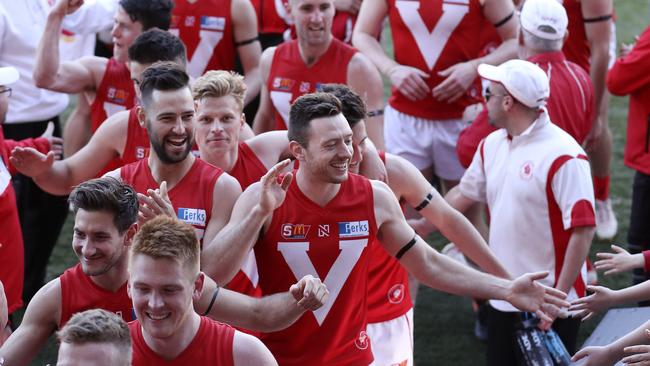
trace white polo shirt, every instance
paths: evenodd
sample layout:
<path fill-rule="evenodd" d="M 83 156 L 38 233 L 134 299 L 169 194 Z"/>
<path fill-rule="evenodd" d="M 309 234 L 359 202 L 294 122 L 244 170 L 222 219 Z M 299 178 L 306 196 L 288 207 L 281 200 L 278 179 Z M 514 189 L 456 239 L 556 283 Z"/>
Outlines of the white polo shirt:
<path fill-rule="evenodd" d="M 584 151 L 572 137 L 550 121 L 547 113 L 543 113 L 522 135 L 511 137 L 504 128 L 491 133 L 480 145 L 470 166 L 462 178 L 459 188 L 462 194 L 471 199 L 487 203 L 491 217 L 489 243 L 492 250 L 512 276 L 519 276 L 527 272 L 550 271 L 549 276 L 540 282 L 546 285 L 554 286 L 561 270 L 566 250 L 573 228 L 581 226 L 595 226 L 594 195 L 589 163 Z M 584 295 L 586 269 L 584 265 L 569 295 L 570 300 Z M 493 307 L 502 311 L 519 311 L 505 301 L 490 301 Z"/>

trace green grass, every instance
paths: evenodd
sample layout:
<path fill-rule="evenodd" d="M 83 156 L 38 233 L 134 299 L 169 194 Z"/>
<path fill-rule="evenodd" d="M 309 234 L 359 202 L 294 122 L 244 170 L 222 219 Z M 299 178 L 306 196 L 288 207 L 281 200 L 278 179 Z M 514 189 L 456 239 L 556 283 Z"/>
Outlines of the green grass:
<path fill-rule="evenodd" d="M 415 361 L 417 365 L 483 365 L 485 345 L 473 337 L 474 316 L 469 299 L 452 296 L 426 288 L 421 287 L 415 311 Z M 627 99 L 613 97 L 610 106 L 610 124 L 614 137 L 614 152 L 612 170 L 611 190 L 615 208 L 619 222 L 619 231 L 615 243 L 625 243 L 628 226 L 633 171 L 623 166 L 623 150 L 625 139 L 627 108 Z M 618 42 L 630 42 L 646 27 L 648 14 L 648 3 L 644 0 L 628 0 L 615 2 L 618 21 L 617 26 Z M 48 279 L 53 279 L 77 261 L 70 247 L 72 223 L 70 216 L 51 258 L 48 270 Z M 47 348 L 42 351 L 31 365 L 42 365 L 56 362 L 56 344 L 51 339 Z M 610 277 L 600 276 L 600 283 L 611 288 L 619 288 L 627 286 L 630 282 L 629 274 Z M 599 318 L 585 323 L 581 329 L 579 344 L 590 334 L 598 323 Z M 592 259 L 595 252 L 608 249 L 609 242 L 594 241 L 591 252 Z M 447 241 L 437 236 L 429 240 L 438 250 Z M 384 37 L 384 45 L 390 45 L 390 34 Z"/>

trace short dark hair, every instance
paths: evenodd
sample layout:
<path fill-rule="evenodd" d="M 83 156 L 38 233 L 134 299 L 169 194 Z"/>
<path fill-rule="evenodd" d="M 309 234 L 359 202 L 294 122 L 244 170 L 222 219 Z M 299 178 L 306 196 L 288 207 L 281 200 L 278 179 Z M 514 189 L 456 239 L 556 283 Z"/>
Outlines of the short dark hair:
<path fill-rule="evenodd" d="M 341 84 L 323 84 L 320 90 L 323 92 L 332 94 L 340 100 L 342 107 L 342 112 L 349 124 L 350 128 L 354 128 L 358 123 L 366 118 L 366 107 L 364 102 L 359 95 L 352 91 L 348 86 Z"/>
<path fill-rule="evenodd" d="M 120 0 L 119 4 L 129 16 L 133 22 L 141 22 L 144 31 L 156 27 L 165 30 L 169 29 L 171 21 L 171 15 L 174 4 L 173 4 L 172 0 Z"/>
<path fill-rule="evenodd" d="M 301 145 L 306 147 L 309 138 L 308 134 L 311 120 L 319 118 L 333 116 L 340 114 L 342 109 L 340 100 L 330 93 L 322 93 L 318 93 L 306 94 L 296 99 L 290 109 L 289 120 L 288 137 L 290 141 L 296 141 Z"/>
<path fill-rule="evenodd" d="M 80 209 L 87 211 L 106 211 L 112 213 L 114 217 L 113 221 L 119 233 L 122 234 L 137 221 L 138 211 L 139 206 L 136 192 L 131 186 L 113 177 L 102 177 L 84 182 L 75 187 L 69 196 L 68 200 L 75 214 Z"/>
<path fill-rule="evenodd" d="M 151 98 L 154 90 L 165 91 L 172 91 L 184 88 L 189 88 L 189 76 L 181 66 L 173 62 L 166 61 L 164 62 L 157 62 L 144 70 L 140 87 L 143 106 L 146 108 L 151 102 Z"/>
<path fill-rule="evenodd" d="M 153 28 L 144 32 L 137 37 L 133 43 L 128 49 L 128 54 L 129 60 L 142 64 L 152 64 L 159 61 L 169 61 L 186 63 L 186 50 L 182 41 L 176 36 L 167 31 L 162 30 L 157 28 Z"/>
<path fill-rule="evenodd" d="M 131 338 L 128 326 L 122 318 L 115 314 L 102 309 L 91 309 L 73 315 L 61 330 L 57 332 L 57 336 L 60 342 L 72 344 L 99 343 L 105 343 L 114 345 L 119 351 L 124 365 L 130 365 L 132 350 L 131 343 Z"/>

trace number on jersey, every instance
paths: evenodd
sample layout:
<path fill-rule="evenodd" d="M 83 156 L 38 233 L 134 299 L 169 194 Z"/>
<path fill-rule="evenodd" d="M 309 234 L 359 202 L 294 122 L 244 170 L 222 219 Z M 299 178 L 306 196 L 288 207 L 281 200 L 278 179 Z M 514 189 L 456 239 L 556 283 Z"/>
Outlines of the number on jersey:
<path fill-rule="evenodd" d="M 320 308 L 313 313 L 319 325 L 323 323 L 347 279 L 355 266 L 368 243 L 368 239 L 343 240 L 339 241 L 339 248 L 341 251 L 323 281 L 330 293 L 327 302 Z M 320 277 L 307 253 L 309 250 L 310 242 L 278 242 L 278 251 L 280 251 L 296 279 L 300 279 L 307 275 L 311 275 L 315 277 Z"/>
<path fill-rule="evenodd" d="M 440 56 L 442 51 L 451 35 L 463 18 L 469 11 L 469 0 L 460 0 L 454 3 L 447 3 L 443 2 L 442 7 L 443 11 L 433 30 L 429 32 L 426 25 L 419 13 L 420 1 L 414 1 L 396 0 L 395 5 L 404 23 L 411 33 L 429 69 L 432 70 Z M 458 4 L 460 3 L 465 3 L 468 5 Z"/>

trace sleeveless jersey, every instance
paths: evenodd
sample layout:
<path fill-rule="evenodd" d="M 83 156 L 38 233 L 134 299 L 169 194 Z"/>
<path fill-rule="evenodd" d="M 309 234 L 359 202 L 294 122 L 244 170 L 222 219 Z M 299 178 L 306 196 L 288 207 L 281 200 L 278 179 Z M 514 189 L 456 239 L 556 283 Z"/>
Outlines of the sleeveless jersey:
<path fill-rule="evenodd" d="M 228 173 L 240 183 L 242 190 L 261 179 L 260 178 L 267 172 L 266 168 L 251 149 L 245 142 L 240 142 L 238 150 L 238 157 L 233 167 Z M 261 291 L 259 287 L 259 277 L 256 258 L 252 250 L 239 271 L 227 286 L 228 289 L 255 297 L 261 297 Z"/>
<path fill-rule="evenodd" d="M 91 105 L 91 131 L 94 133 L 101 124 L 109 117 L 117 112 L 129 109 L 135 106 L 136 101 L 136 97 L 132 79 L 126 64 L 119 62 L 110 57 L 101 82 L 97 89 L 95 98 Z"/>
<path fill-rule="evenodd" d="M 11 314 L 22 306 L 22 295 L 24 279 L 24 250 L 22 232 L 19 220 L 15 191 L 11 182 L 11 175 L 9 171 L 9 152 L 5 145 L 4 134 L 0 126 L 0 279 L 3 283 L 7 298 L 8 314 Z"/>
<path fill-rule="evenodd" d="M 349 178 L 341 184 L 339 192 L 328 204 L 322 207 L 313 202 L 300 191 L 295 179 L 291 183 L 283 204 L 275 210 L 267 231 L 255 245 L 256 257 L 265 259 L 259 262 L 260 286 L 264 295 L 287 291 L 290 285 L 307 274 L 323 279 L 330 293 L 328 301 L 319 309 L 313 312 L 307 312 L 291 326 L 282 331 L 264 334 L 261 338 L 281 365 L 368 365 L 372 360 L 370 341 L 365 331 L 366 321 L 366 301 L 370 247 L 375 239 L 377 229 L 373 206 L 373 192 L 369 179 L 349 173 Z"/>
<path fill-rule="evenodd" d="M 395 257 L 389 255 L 382 245 L 377 241 L 376 245 L 372 245 L 369 271 L 367 308 L 368 306 L 367 323 L 377 323 L 391 320 L 403 315 L 413 308 L 412 301 L 410 297 L 409 286 L 408 272 Z M 380 151 L 379 154 L 382 161 L 385 165 L 385 152 Z"/>
<path fill-rule="evenodd" d="M 156 366 L 163 365 L 174 366 L 201 365 L 230 366 L 234 365 L 233 354 L 233 343 L 235 330 L 231 327 L 205 317 L 201 317 L 201 322 L 197 333 L 185 350 L 173 360 L 167 360 L 159 356 L 149 348 L 144 339 L 142 332 L 142 328 L 138 320 L 133 321 L 128 324 L 132 339 L 133 358 L 132 363 L 133 366 Z"/>
<path fill-rule="evenodd" d="M 589 73 L 590 69 L 590 49 L 586 34 L 584 20 L 581 8 L 581 0 L 563 0 L 562 2 L 567 14 L 569 21 L 567 28 L 569 35 L 564 45 L 562 50 L 568 60 L 577 64 Z"/>
<path fill-rule="evenodd" d="M 147 156 L 150 144 L 146 129 L 140 126 L 137 115 L 136 109 L 135 107 L 130 109 L 128 118 L 127 137 L 121 158 L 124 164 L 135 162 Z"/>
<path fill-rule="evenodd" d="M 78 264 L 73 267 L 68 269 L 59 277 L 62 297 L 61 300 L 61 318 L 59 322 L 59 328 L 63 327 L 72 316 L 76 313 L 91 309 L 103 309 L 115 313 L 123 318 L 127 322 L 134 321 L 135 317 L 131 300 L 128 296 L 127 289 L 127 281 L 114 293 L 101 287 L 94 283 L 90 277 L 83 272 L 81 264 Z"/>
<path fill-rule="evenodd" d="M 278 34 L 283 33 L 287 30 L 291 21 L 285 7 L 287 0 L 251 0 L 256 12 L 258 23 L 258 29 L 260 34 L 265 34 L 274 33 Z"/>
<path fill-rule="evenodd" d="M 486 22 L 479 0 L 461 0 L 450 2 L 444 2 L 440 0 L 388 0 L 388 13 L 393 40 L 395 59 L 399 64 L 411 66 L 428 73 L 429 77 L 424 80 L 431 90 L 445 79 L 437 73 L 459 63 L 471 60 L 479 56 L 484 46 L 480 35 Z M 477 78 L 464 96 L 453 103 L 439 102 L 430 93 L 423 100 L 411 101 L 394 88 L 389 102 L 393 108 L 403 113 L 421 118 L 434 120 L 457 119 L 461 117 L 466 106 L 482 101 L 480 80 Z"/>
<path fill-rule="evenodd" d="M 171 33 L 179 37 L 187 47 L 187 73 L 196 79 L 209 70 L 234 70 L 236 57 L 231 12 L 231 0 L 201 0 L 192 4 L 186 0 L 175 0 L 170 29 Z"/>
<path fill-rule="evenodd" d="M 193 165 L 183 178 L 172 188 L 168 191 L 169 197 L 176 212 L 178 219 L 194 226 L 198 238 L 202 242 L 204 232 L 207 224 L 210 220 L 212 208 L 214 185 L 224 171 L 196 158 Z M 139 193 L 146 194 L 147 189 L 158 189 L 159 185 L 152 176 L 148 163 L 148 159 L 142 159 L 136 162 L 121 167 L 120 174 L 123 181 L 129 184 Z"/>
<path fill-rule="evenodd" d="M 276 130 L 286 130 L 288 121 L 290 105 L 295 99 L 304 94 L 316 92 L 319 88 L 320 84 L 331 83 L 347 84 L 347 66 L 357 50 L 334 38 L 326 51 L 310 68 L 305 64 L 300 54 L 298 42 L 295 40 L 281 44 L 276 48 L 267 81 L 267 86 L 274 111 L 276 122 Z"/>

